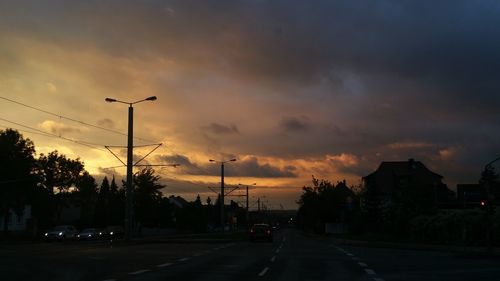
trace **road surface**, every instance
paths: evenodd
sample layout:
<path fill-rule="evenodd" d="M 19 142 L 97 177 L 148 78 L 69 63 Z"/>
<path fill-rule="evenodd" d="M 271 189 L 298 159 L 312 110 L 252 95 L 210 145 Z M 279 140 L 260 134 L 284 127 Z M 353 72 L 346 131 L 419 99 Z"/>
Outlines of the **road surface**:
<path fill-rule="evenodd" d="M 387 281 L 406 280 L 482 280 L 500 280 L 500 259 L 496 257 L 471 256 L 444 252 L 376 248 L 344 245 L 337 243 L 333 239 L 307 235 L 293 229 L 285 229 L 277 232 L 273 243 L 241 241 L 219 243 L 207 241 L 184 241 L 184 243 L 139 243 L 132 245 L 113 245 L 101 242 L 80 243 L 76 242 L 26 244 L 22 245 L 0 245 L 0 279 L 8 281 L 13 280 L 62 281 L 66 280 L 99 281 L 126 281 L 180 280 L 184 281 L 207 280 L 280 280 L 284 281 L 305 280 Z"/>

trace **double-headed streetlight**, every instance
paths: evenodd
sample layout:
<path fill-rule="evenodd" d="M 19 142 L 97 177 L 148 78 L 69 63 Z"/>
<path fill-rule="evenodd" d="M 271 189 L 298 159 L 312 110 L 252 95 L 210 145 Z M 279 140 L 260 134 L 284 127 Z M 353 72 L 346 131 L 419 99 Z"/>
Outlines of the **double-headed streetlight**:
<path fill-rule="evenodd" d="M 237 161 L 237 159 L 233 159 L 235 158 L 229 160 L 223 161 L 219 161 L 211 159 L 208 161 L 218 163 L 221 165 L 221 185 L 220 200 L 221 206 L 220 208 L 221 218 L 222 232 L 224 232 L 224 226 L 225 228 L 224 221 L 224 165 L 225 163 Z"/>
<path fill-rule="evenodd" d="M 133 193 L 133 178 L 132 174 L 133 164 L 133 105 L 141 102 L 148 101 L 154 101 L 158 98 L 156 96 L 152 96 L 145 99 L 133 102 L 127 102 L 111 98 L 106 98 L 105 101 L 108 102 L 116 102 L 130 105 L 129 106 L 128 115 L 128 132 L 127 155 L 127 169 L 126 192 L 126 203 L 125 226 L 125 236 L 126 240 L 130 240 L 133 227 L 132 219 L 133 215 L 133 203 L 132 199 Z"/>

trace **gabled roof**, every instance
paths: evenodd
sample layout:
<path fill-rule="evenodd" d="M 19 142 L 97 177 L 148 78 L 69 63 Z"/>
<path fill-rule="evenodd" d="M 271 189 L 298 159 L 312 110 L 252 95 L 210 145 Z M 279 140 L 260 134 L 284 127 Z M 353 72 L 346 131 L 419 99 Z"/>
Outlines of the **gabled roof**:
<path fill-rule="evenodd" d="M 393 177 L 394 176 L 406 176 L 414 174 L 416 171 L 423 172 L 427 172 L 436 177 L 443 178 L 443 176 L 433 172 L 427 168 L 424 164 L 419 161 L 414 161 L 412 158 L 407 161 L 392 161 L 382 162 L 379 166 L 377 170 L 366 176 L 362 179 L 368 179 L 376 175 L 381 175 L 381 174 Z"/>

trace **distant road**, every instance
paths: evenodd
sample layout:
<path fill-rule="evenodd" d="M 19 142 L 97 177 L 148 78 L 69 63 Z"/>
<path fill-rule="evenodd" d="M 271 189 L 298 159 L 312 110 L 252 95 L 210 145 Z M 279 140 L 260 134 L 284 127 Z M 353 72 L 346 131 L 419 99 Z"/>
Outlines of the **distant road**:
<path fill-rule="evenodd" d="M 274 243 L 241 241 L 218 243 L 201 242 L 191 243 L 155 243 L 111 246 L 106 243 L 46 243 L 27 245 L 0 245 L 0 280 L 59 281 L 65 280 L 102 281 L 122 280 L 141 281 L 166 280 L 170 281 L 221 280 L 280 280 L 284 281 L 305 280 L 352 280 L 356 281 L 445 280 L 500 280 L 500 259 L 471 257 L 441 252 L 368 248 L 349 246 L 334 243 L 333 239 L 307 236 L 293 229 L 285 229 L 277 232 Z"/>

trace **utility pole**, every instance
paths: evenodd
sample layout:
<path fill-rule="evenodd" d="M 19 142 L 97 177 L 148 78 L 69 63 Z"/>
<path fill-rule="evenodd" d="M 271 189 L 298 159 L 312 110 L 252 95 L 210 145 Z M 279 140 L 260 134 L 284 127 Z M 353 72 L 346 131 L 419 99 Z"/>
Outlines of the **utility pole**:
<path fill-rule="evenodd" d="M 211 159 L 209 159 L 209 162 L 213 162 L 220 163 L 221 165 L 221 185 L 220 202 L 221 206 L 220 209 L 221 219 L 222 233 L 224 233 L 224 229 L 225 225 L 224 220 L 225 220 L 224 213 L 224 164 L 228 162 L 232 162 L 237 161 L 236 159 L 232 159 L 225 161 L 218 161 Z"/>
<path fill-rule="evenodd" d="M 145 99 L 133 102 L 126 102 L 111 98 L 106 98 L 105 101 L 110 103 L 115 102 L 121 103 L 129 105 L 128 114 L 128 125 L 127 158 L 127 170 L 126 193 L 126 200 L 125 225 L 125 237 L 128 242 L 132 236 L 133 226 L 133 177 L 132 173 L 133 165 L 133 105 L 141 102 L 148 101 L 154 101 L 158 98 L 156 96 L 152 96 Z"/>
<path fill-rule="evenodd" d="M 221 206 L 220 211 L 221 219 L 220 217 L 222 228 L 222 233 L 224 233 L 225 229 L 225 225 L 224 220 L 225 222 L 224 211 L 224 171 L 224 162 L 222 162 L 221 165 L 221 193 L 220 191 L 221 197 Z"/>

